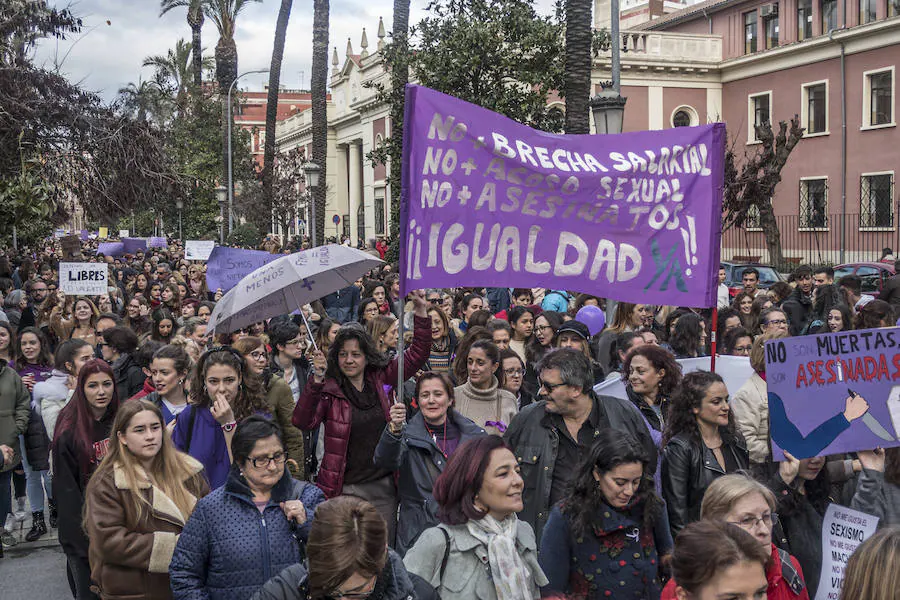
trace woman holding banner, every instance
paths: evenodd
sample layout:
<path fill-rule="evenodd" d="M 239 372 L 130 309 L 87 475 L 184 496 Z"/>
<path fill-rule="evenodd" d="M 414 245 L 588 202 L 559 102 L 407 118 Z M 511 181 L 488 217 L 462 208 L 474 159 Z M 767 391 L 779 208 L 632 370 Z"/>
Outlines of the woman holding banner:
<path fill-rule="evenodd" d="M 386 388 L 398 385 L 399 356 L 390 361 L 376 349 L 375 343 L 365 331 L 355 327 L 343 327 L 338 332 L 326 358 L 320 350 L 313 354 L 314 376 L 306 385 L 293 414 L 293 425 L 305 431 L 311 431 L 323 423 L 324 431 L 324 456 L 319 469 L 317 483 L 327 497 L 350 494 L 358 496 L 374 504 L 389 525 L 389 541 L 393 543 L 397 506 L 396 491 L 392 473 L 373 464 L 372 459 L 384 428 L 390 420 L 391 403 Z M 416 373 L 427 360 L 431 344 L 431 326 L 423 291 L 419 290 L 412 294 L 415 306 L 413 341 L 403 356 L 403 371 L 409 375 Z"/>

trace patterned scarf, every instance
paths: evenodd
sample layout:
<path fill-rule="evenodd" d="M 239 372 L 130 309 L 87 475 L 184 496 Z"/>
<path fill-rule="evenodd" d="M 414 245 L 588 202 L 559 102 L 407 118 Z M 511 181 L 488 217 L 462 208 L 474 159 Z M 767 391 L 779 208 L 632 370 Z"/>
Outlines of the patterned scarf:
<path fill-rule="evenodd" d="M 480 520 L 471 520 L 467 522 L 467 528 L 470 534 L 485 545 L 488 549 L 489 564 L 498 600 L 519 600 L 522 596 L 523 590 L 530 590 L 531 573 L 516 549 L 516 542 L 518 519 L 514 513 L 500 522 L 488 514 Z"/>

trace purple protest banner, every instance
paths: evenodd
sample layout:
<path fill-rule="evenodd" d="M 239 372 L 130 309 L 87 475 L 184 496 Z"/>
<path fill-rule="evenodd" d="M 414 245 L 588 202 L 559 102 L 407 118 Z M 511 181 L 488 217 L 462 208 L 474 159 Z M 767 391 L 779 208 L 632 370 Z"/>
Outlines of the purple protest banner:
<path fill-rule="evenodd" d="M 766 343 L 766 374 L 771 445 L 774 460 L 783 460 L 785 450 L 798 459 L 900 445 L 900 348 L 900 328 L 890 328 L 809 335 L 772 340 Z"/>
<path fill-rule="evenodd" d="M 125 252 L 132 254 L 138 251 L 145 251 L 147 248 L 147 240 L 144 238 L 129 238 L 125 237 L 120 241 L 124 244 Z"/>
<path fill-rule="evenodd" d="M 724 124 L 612 135 L 557 135 L 534 130 L 495 113 L 424 87 L 407 86 L 404 133 L 401 229 L 406 239 L 401 252 L 401 268 L 405 289 L 467 285 L 569 289 L 630 302 L 704 307 L 715 306 L 716 296 L 726 135 Z"/>
<path fill-rule="evenodd" d="M 206 278 L 208 287 L 212 292 L 220 288 L 226 292 L 236 285 L 243 277 L 260 267 L 282 256 L 261 251 L 216 246 L 211 253 L 207 262 Z"/>
<path fill-rule="evenodd" d="M 102 242 L 98 244 L 97 250 L 97 254 L 102 254 L 106 256 L 121 256 L 125 254 L 125 247 L 123 242 Z"/>
<path fill-rule="evenodd" d="M 168 248 L 166 237 L 154 237 L 156 236 L 148 238 L 147 245 L 150 248 Z"/>
<path fill-rule="evenodd" d="M 80 239 L 83 241 L 87 241 L 89 238 L 89 234 L 88 230 L 84 229 L 83 229 L 81 230 L 80 231 Z"/>

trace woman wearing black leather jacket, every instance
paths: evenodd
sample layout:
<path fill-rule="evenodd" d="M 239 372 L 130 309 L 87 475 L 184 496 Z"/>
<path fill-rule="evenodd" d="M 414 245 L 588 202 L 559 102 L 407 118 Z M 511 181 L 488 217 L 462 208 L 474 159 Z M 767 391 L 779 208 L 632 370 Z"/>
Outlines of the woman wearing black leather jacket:
<path fill-rule="evenodd" d="M 728 402 L 728 391 L 721 377 L 717 374 L 704 371 L 697 371 L 685 375 L 673 397 L 662 442 L 663 450 L 661 468 L 662 489 L 674 538 L 686 524 L 699 520 L 702 498 L 709 484 L 721 475 L 749 468 L 749 456 L 744 441 L 735 428 Z"/>

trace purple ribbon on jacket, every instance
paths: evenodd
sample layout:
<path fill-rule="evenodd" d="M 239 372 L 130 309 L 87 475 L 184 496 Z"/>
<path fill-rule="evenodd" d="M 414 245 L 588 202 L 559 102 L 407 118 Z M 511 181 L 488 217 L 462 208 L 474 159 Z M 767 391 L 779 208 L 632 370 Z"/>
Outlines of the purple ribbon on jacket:
<path fill-rule="evenodd" d="M 495 427 L 501 434 L 506 432 L 508 426 L 502 421 L 485 421 L 485 427 Z"/>

